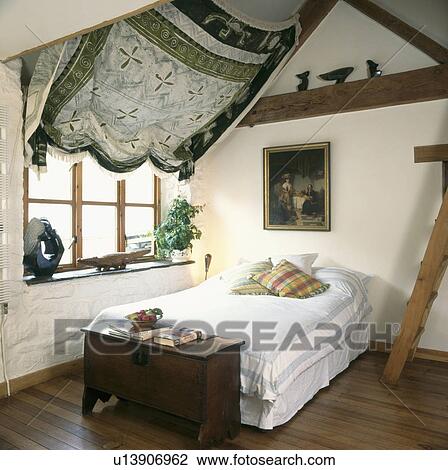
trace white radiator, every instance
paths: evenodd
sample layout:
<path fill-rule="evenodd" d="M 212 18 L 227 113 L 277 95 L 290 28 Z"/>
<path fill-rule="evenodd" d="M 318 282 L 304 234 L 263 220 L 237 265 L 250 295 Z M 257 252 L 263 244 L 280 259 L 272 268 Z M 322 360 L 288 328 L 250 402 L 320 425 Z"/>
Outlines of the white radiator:
<path fill-rule="evenodd" d="M 10 288 L 8 280 L 8 205 L 8 188 L 9 184 L 8 165 L 7 138 L 7 111 L 5 107 L 0 106 L 0 304 L 6 304 L 10 299 Z"/>

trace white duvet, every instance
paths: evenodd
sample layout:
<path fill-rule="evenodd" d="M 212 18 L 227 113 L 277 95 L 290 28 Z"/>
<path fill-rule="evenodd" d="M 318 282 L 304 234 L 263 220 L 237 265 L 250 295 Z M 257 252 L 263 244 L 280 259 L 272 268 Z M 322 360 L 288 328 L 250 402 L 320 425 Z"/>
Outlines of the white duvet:
<path fill-rule="evenodd" d="M 158 307 L 163 309 L 165 319 L 174 319 L 186 326 L 206 328 L 207 332 L 229 337 L 240 337 L 247 341 L 241 355 L 241 390 L 243 394 L 274 402 L 302 372 L 333 351 L 339 341 L 343 341 L 348 332 L 349 325 L 358 325 L 370 311 L 363 275 L 346 269 L 338 268 L 320 268 L 314 270 L 313 275 L 323 282 L 328 282 L 331 286 L 326 292 L 315 297 L 303 300 L 270 296 L 245 296 L 229 295 L 227 285 L 217 276 L 193 288 L 172 294 L 125 305 L 111 307 L 103 311 L 94 321 L 107 321 L 111 319 L 122 319 L 126 315 L 141 309 Z"/>

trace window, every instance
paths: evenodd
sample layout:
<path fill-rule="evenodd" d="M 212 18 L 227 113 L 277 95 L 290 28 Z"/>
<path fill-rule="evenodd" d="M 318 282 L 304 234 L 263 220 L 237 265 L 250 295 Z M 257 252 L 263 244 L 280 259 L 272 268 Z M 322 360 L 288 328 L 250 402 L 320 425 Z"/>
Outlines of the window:
<path fill-rule="evenodd" d="M 80 163 L 74 165 L 49 157 L 47 157 L 48 172 L 39 177 L 32 171 L 24 170 L 24 226 L 34 217 L 46 217 L 62 239 L 65 249 L 60 269 L 72 269 L 78 267 L 77 259 L 98 256 L 117 251 L 135 251 L 141 249 L 151 249 L 150 255 L 154 255 L 153 230 L 160 220 L 160 181 L 152 172 L 148 165 L 143 165 L 125 181 L 115 182 L 90 158 L 86 158 Z"/>

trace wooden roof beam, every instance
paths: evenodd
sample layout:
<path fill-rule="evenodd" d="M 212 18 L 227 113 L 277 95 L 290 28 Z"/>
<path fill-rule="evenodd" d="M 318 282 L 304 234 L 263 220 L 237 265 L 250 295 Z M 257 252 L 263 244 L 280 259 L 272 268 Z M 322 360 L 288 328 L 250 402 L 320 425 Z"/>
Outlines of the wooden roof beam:
<path fill-rule="evenodd" d="M 420 146 L 414 147 L 414 163 L 438 162 L 443 161 L 448 161 L 448 144 L 438 144 L 436 145 Z"/>
<path fill-rule="evenodd" d="M 299 10 L 300 17 L 301 31 L 299 38 L 299 43 L 296 49 L 296 51 L 300 49 L 315 30 L 330 12 L 339 0 L 307 0 Z"/>
<path fill-rule="evenodd" d="M 293 120 L 392 106 L 428 101 L 448 98 L 448 64 L 444 64 L 415 70 L 327 86 L 309 90 L 265 97 L 261 98 L 239 124 L 238 127 L 242 127 Z"/>
<path fill-rule="evenodd" d="M 343 0 L 347 3 L 405 40 L 433 59 L 440 64 L 448 63 L 448 49 L 424 34 L 415 28 L 406 23 L 376 4 L 369 0 Z"/>

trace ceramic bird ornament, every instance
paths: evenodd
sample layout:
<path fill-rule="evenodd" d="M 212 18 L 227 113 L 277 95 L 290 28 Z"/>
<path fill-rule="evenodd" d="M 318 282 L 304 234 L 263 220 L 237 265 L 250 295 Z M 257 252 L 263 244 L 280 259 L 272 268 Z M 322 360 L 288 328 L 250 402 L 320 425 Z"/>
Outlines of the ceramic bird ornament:
<path fill-rule="evenodd" d="M 322 79 L 322 80 L 331 81 L 335 80 L 336 85 L 337 84 L 345 82 L 345 81 L 349 75 L 353 72 L 354 68 L 352 67 L 343 67 L 345 68 L 341 68 L 319 75 L 318 77 Z"/>
<path fill-rule="evenodd" d="M 297 91 L 304 91 L 308 89 L 309 81 L 308 77 L 310 73 L 310 71 L 306 71 L 299 74 L 296 74 L 296 76 L 300 81 L 300 82 L 297 87 Z"/>
<path fill-rule="evenodd" d="M 369 58 L 366 62 L 368 66 L 369 77 L 371 78 L 379 76 L 383 75 L 382 74 L 382 70 L 378 69 L 379 65 L 372 60 L 370 59 Z"/>

